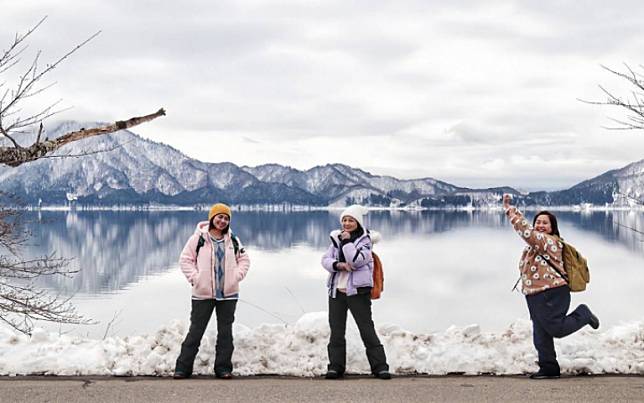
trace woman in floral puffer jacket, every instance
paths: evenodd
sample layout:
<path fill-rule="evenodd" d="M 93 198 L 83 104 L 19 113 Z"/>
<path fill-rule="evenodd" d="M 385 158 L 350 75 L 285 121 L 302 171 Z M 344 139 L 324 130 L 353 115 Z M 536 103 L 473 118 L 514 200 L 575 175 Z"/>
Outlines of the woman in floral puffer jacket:
<path fill-rule="evenodd" d="M 561 338 L 571 334 L 588 324 L 596 330 L 599 326 L 599 320 L 583 303 L 567 316 L 570 305 L 570 294 L 563 262 L 563 245 L 561 241 L 556 218 L 552 213 L 545 211 L 537 212 L 531 225 L 517 208 L 510 205 L 511 197 L 508 193 L 502 197 L 505 212 L 516 232 L 527 244 L 521 257 L 519 268 L 521 275 L 522 291 L 525 296 L 533 325 L 533 342 L 538 353 L 539 371 L 531 375 L 531 379 L 548 379 L 560 377 L 560 368 L 556 358 L 553 338 Z"/>

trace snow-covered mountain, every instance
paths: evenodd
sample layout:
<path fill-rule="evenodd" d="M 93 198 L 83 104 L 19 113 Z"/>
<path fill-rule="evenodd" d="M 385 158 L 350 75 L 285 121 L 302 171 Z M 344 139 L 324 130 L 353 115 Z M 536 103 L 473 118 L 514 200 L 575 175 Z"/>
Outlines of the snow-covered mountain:
<path fill-rule="evenodd" d="M 640 160 L 619 169 L 612 170 L 598 176 L 582 182 L 568 189 L 554 192 L 537 192 L 529 195 L 533 202 L 548 205 L 572 205 L 586 203 L 601 205 L 610 204 L 616 206 L 640 205 L 644 203 L 644 160 Z"/>
<path fill-rule="evenodd" d="M 214 198 L 232 202 L 253 203 L 278 203 L 285 199 L 304 204 L 321 204 L 323 200 L 300 189 L 279 184 L 263 182 L 231 163 L 205 163 L 190 158 L 170 146 L 144 139 L 129 131 L 125 130 L 114 134 L 95 137 L 65 145 L 53 158 L 45 158 L 14 168 L 0 167 L 0 190 L 12 192 L 23 198 L 27 203 L 41 199 L 45 202 L 63 204 L 68 194 L 78 198 L 79 202 L 96 203 L 142 203 L 153 202 L 187 204 L 208 203 Z M 98 124 L 83 124 L 76 122 L 65 122 L 47 134 L 52 138 L 83 127 L 90 127 Z M 100 150 L 112 150 L 82 156 Z"/>
<path fill-rule="evenodd" d="M 330 204 L 337 204 L 344 205 L 347 198 L 353 200 L 361 200 L 370 198 L 379 200 L 383 202 L 370 204 L 383 204 L 387 198 L 386 205 L 392 198 L 407 202 L 424 197 L 451 193 L 463 189 L 447 183 L 430 178 L 407 180 L 402 180 L 389 176 L 376 176 L 362 170 L 341 164 L 329 164 L 322 166 L 317 166 L 305 171 L 298 170 L 276 164 L 268 164 L 255 167 L 241 167 L 261 180 L 284 183 L 290 186 L 296 186 L 315 194 L 326 195 Z"/>
<path fill-rule="evenodd" d="M 152 202 L 190 205 L 219 200 L 243 204 L 283 203 L 315 205 L 342 205 L 355 202 L 376 205 L 404 204 L 420 198 L 453 193 L 461 188 L 431 178 L 403 180 L 388 176 L 378 176 L 341 164 L 329 164 L 302 171 L 276 164 L 241 168 L 231 163 L 206 163 L 192 159 L 170 146 L 144 139 L 127 130 L 115 134 L 95 137 L 66 145 L 54 158 L 46 158 L 14 168 L 0 167 L 0 189 L 16 194 L 29 204 L 41 200 L 45 203 L 62 204 L 69 198 L 76 198 L 81 204 L 143 204 Z M 98 123 L 64 122 L 47 133 L 50 139 L 83 127 L 95 127 Z M 112 150 L 107 152 L 93 153 L 100 150 Z"/>
<path fill-rule="evenodd" d="M 141 204 L 154 203 L 187 205 L 208 204 L 215 200 L 241 204 L 271 204 L 284 203 L 306 205 L 330 205 L 341 206 L 353 203 L 384 206 L 397 205 L 414 205 L 426 207 L 497 205 L 503 192 L 516 194 L 525 204 L 566 205 L 585 203 L 625 205 L 644 201 L 644 160 L 640 161 L 580 183 L 566 190 L 555 192 L 536 192 L 524 195 L 509 187 L 481 189 L 462 188 L 433 178 L 400 180 L 394 177 L 374 175 L 366 171 L 341 164 L 328 164 L 303 171 L 277 164 L 268 164 L 255 167 L 240 167 L 230 162 L 206 163 L 190 158 L 170 146 L 144 139 L 129 131 L 125 130 L 114 134 L 96 137 L 69 144 L 61 149 L 56 155 L 14 168 L 0 166 L 0 190 L 15 194 L 28 203 L 64 204 L 70 198 L 76 198 L 80 204 Z M 83 127 L 93 127 L 99 123 L 64 122 L 49 132 L 48 136 L 52 138 Z"/>

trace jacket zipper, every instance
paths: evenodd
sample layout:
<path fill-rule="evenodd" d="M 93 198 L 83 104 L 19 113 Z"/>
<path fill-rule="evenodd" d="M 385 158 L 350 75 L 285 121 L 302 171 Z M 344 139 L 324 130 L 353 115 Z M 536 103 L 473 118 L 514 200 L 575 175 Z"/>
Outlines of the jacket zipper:
<path fill-rule="evenodd" d="M 212 278 L 211 284 L 212 288 L 212 298 L 216 300 L 215 281 L 215 276 L 214 272 L 215 268 L 214 253 L 214 246 L 212 240 L 213 239 L 210 239 L 211 249 L 210 253 L 211 265 L 211 269 L 210 271 Z"/>

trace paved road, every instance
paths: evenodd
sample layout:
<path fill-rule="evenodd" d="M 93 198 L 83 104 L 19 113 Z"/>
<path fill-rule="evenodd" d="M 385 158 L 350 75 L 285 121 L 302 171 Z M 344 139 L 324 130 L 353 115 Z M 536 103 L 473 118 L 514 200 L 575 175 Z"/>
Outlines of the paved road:
<path fill-rule="evenodd" d="M 161 402 L 344 402 L 535 402 L 548 401 L 619 402 L 644 402 L 644 376 L 585 376 L 535 381 L 520 377 L 461 376 L 429 377 L 400 377 L 385 381 L 362 377 L 353 377 L 337 381 L 328 381 L 318 378 L 257 377 L 239 378 L 228 381 L 206 377 L 177 381 L 168 378 L 136 377 L 128 378 L 84 377 L 0 377 L 0 402 Z"/>

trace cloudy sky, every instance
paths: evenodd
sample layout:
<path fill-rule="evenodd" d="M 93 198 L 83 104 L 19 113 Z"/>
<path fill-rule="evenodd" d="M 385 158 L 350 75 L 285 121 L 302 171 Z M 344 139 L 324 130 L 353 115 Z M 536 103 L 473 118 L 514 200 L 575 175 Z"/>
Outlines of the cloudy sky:
<path fill-rule="evenodd" d="M 27 61 L 37 49 L 43 50 L 42 63 L 53 60 L 99 29 L 102 33 L 49 76 L 57 84 L 34 103 L 61 98 L 72 108 L 58 118 L 109 121 L 150 113 L 164 106 L 169 115 L 134 129 L 146 138 L 172 145 L 192 157 L 209 162 L 230 161 L 240 165 L 278 163 L 304 170 L 320 164 L 340 162 L 379 174 L 407 178 L 432 177 L 462 186 L 481 187 L 508 185 L 524 190 L 559 189 L 644 158 L 644 132 L 606 130 L 611 117 L 624 117 L 620 110 L 585 104 L 577 99 L 604 100 L 598 83 L 627 96 L 629 87 L 601 68 L 602 64 L 622 71 L 624 62 L 634 67 L 644 64 L 644 9 L 639 1 L 476 1 L 472 0 L 438 1 L 262 1 L 0 0 L 0 50 L 5 48 L 17 32 L 23 32 L 47 14 L 47 20 L 35 33 L 23 58 Z"/>

